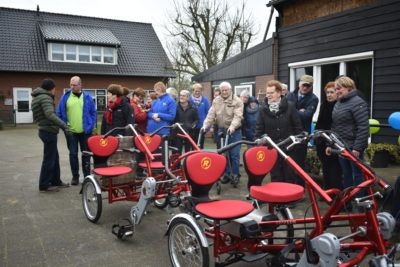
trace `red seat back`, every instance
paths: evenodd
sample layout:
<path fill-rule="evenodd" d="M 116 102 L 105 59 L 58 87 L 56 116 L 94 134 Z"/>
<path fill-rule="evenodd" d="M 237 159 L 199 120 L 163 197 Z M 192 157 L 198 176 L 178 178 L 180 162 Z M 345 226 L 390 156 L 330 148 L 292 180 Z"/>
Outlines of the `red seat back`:
<path fill-rule="evenodd" d="M 141 151 L 141 152 L 146 154 L 146 151 L 144 147 L 140 141 L 139 142 L 139 138 L 141 138 L 143 142 L 151 153 L 153 152 L 160 147 L 161 141 L 161 137 L 160 135 L 156 135 L 150 136 L 150 134 L 147 134 L 147 133 L 142 136 L 135 136 L 134 141 L 135 146 Z"/>
<path fill-rule="evenodd" d="M 109 136 L 105 138 L 103 136 L 99 135 L 95 135 L 88 138 L 88 147 L 91 152 L 96 156 L 103 157 L 107 157 L 114 153 L 118 148 L 119 144 L 119 139 L 113 136 Z"/>
<path fill-rule="evenodd" d="M 277 151 L 275 149 L 264 146 L 255 146 L 245 151 L 243 157 L 243 161 L 246 171 L 249 175 L 256 176 L 265 176 L 272 169 L 276 162 L 278 155 Z"/>
<path fill-rule="evenodd" d="M 208 152 L 204 152 L 202 151 L 197 153 L 192 154 L 187 157 L 184 162 L 184 169 L 188 180 L 192 183 L 198 185 L 209 185 L 215 183 L 224 173 L 226 167 L 227 161 L 225 156 L 216 153 Z"/>

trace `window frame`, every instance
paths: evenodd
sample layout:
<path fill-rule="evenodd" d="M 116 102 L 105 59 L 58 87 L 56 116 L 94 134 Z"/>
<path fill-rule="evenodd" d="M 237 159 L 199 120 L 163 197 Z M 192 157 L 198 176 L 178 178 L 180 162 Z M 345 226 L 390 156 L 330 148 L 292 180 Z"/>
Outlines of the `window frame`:
<path fill-rule="evenodd" d="M 48 60 L 52 62 L 66 62 L 71 63 L 92 64 L 113 65 L 117 65 L 117 48 L 113 47 L 98 46 L 88 45 L 77 44 L 65 43 L 59 43 L 49 42 L 48 45 Z M 89 61 L 80 61 L 79 56 L 79 47 L 80 47 L 83 46 L 89 47 Z M 53 56 L 53 45 L 62 45 L 63 49 L 63 58 L 62 60 L 54 59 Z M 67 55 L 66 46 L 75 46 L 75 60 L 73 60 L 67 59 Z M 113 53 L 112 54 L 113 62 L 111 63 L 105 62 L 104 57 L 105 57 L 104 52 L 105 49 L 112 49 Z M 93 57 L 92 49 L 95 48 L 100 48 L 100 61 L 92 61 L 92 55 Z M 106 56 L 111 58 L 111 53 Z"/>
<path fill-rule="evenodd" d="M 349 54 L 339 56 L 322 58 L 304 61 L 290 63 L 288 64 L 289 70 L 289 88 L 293 90 L 297 88 L 296 79 L 296 69 L 301 68 L 309 67 L 313 67 L 313 74 L 314 82 L 313 91 L 316 96 L 321 100 L 321 74 L 321 66 L 324 65 L 336 63 L 339 63 L 339 75 L 346 75 L 347 71 L 346 67 L 346 63 L 352 61 L 356 61 L 366 59 L 371 59 L 372 68 L 371 79 L 371 88 L 370 97 L 371 101 L 370 106 L 371 117 L 373 109 L 373 86 L 374 72 L 373 74 L 374 66 L 374 51 L 367 51 L 359 53 Z M 320 101 L 316 111 L 312 120 L 315 121 L 318 115 L 321 101 Z"/>

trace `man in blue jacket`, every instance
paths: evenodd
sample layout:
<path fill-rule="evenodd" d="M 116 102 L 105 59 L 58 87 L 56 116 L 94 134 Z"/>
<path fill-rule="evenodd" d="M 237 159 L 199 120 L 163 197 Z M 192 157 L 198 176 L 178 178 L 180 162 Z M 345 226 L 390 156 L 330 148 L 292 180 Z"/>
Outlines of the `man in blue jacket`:
<path fill-rule="evenodd" d="M 154 90 L 158 98 L 154 101 L 153 101 L 150 109 L 148 113 L 148 119 L 146 131 L 149 133 L 151 133 L 163 126 L 171 125 L 175 118 L 177 105 L 176 102 L 170 95 L 166 93 L 166 85 L 162 82 L 157 82 L 154 86 Z M 159 135 L 169 135 L 171 129 L 165 128 L 158 132 Z"/>
<path fill-rule="evenodd" d="M 69 150 L 69 157 L 72 176 L 71 185 L 79 185 L 79 172 L 78 145 L 79 145 L 81 152 L 87 150 L 87 140 L 91 135 L 96 123 L 96 109 L 94 101 L 90 94 L 82 91 L 82 86 L 81 77 L 75 76 L 70 79 L 70 90 L 66 91 L 61 98 L 61 99 L 57 108 L 57 114 L 69 127 L 72 134 L 66 136 L 67 145 Z M 82 155 L 81 161 L 82 163 L 82 169 L 84 177 L 90 174 L 90 156 Z"/>
<path fill-rule="evenodd" d="M 198 139 L 198 137 L 200 133 L 200 130 L 202 126 L 210 108 L 210 104 L 208 100 L 204 95 L 203 97 L 203 86 L 199 83 L 195 83 L 192 87 L 192 94 L 189 100 L 190 104 L 192 104 L 197 110 L 199 119 L 195 129 L 194 130 L 193 135 L 196 138 L 195 143 Z M 204 146 L 204 139 L 203 137 L 200 141 L 200 147 L 203 148 Z"/>

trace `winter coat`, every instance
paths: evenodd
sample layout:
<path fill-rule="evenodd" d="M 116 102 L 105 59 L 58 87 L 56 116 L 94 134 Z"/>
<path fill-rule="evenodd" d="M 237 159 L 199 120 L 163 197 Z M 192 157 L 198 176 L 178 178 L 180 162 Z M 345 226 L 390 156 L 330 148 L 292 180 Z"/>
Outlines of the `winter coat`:
<path fill-rule="evenodd" d="M 204 128 L 208 129 L 216 123 L 218 125 L 218 129 L 227 129 L 231 126 L 238 130 L 241 126 L 241 122 L 243 117 L 243 104 L 242 100 L 238 97 L 232 94 L 231 96 L 226 99 L 222 98 L 221 96 L 217 96 L 213 101 L 212 105 L 208 113 L 203 125 Z"/>
<path fill-rule="evenodd" d="M 332 113 L 334 106 L 336 103 L 336 101 L 330 102 L 326 101 L 321 105 L 317 121 L 315 127 L 315 129 L 329 130 L 331 129 L 332 121 Z"/>
<path fill-rule="evenodd" d="M 177 106 L 176 115 L 174 122 L 176 122 L 180 123 L 185 130 L 189 132 L 192 132 L 193 128 L 196 128 L 197 122 L 198 124 L 199 116 L 197 110 L 194 106 L 189 103 L 187 108 L 184 110 L 178 102 Z"/>
<path fill-rule="evenodd" d="M 332 114 L 332 130 L 340 136 L 345 142 L 349 149 L 361 152 L 367 147 L 369 134 L 368 107 L 366 102 L 362 98 L 358 96 L 357 90 L 352 90 L 344 97 L 336 102 Z"/>
<path fill-rule="evenodd" d="M 244 136 L 246 140 L 252 141 L 256 138 L 255 137 L 256 124 L 259 112 L 259 105 L 257 101 L 255 100 L 249 99 L 249 101 L 244 107 L 244 113 L 243 115 L 244 119 L 242 124 L 242 128 L 243 136 Z M 250 103 L 250 102 L 254 102 L 258 105 L 255 108 L 251 108 Z"/>
<path fill-rule="evenodd" d="M 189 99 L 189 102 L 197 109 L 198 115 L 198 122 L 196 126 L 196 128 L 200 129 L 203 125 L 205 119 L 207 115 L 210 108 L 210 104 L 207 98 L 203 96 L 199 104 L 196 104 L 191 96 Z"/>
<path fill-rule="evenodd" d="M 83 101 L 83 125 L 84 133 L 87 134 L 91 134 L 93 130 L 96 126 L 97 119 L 96 108 L 94 101 L 92 97 L 89 93 L 82 91 Z M 60 118 L 66 123 L 68 123 L 66 107 L 67 101 L 71 93 L 71 89 L 65 93 L 64 94 L 61 98 L 56 111 L 59 118 Z"/>
<path fill-rule="evenodd" d="M 161 127 L 171 125 L 175 118 L 176 112 L 176 103 L 174 99 L 166 93 L 157 98 L 155 101 L 153 101 L 150 109 L 147 116 L 148 120 L 147 125 L 147 133 L 151 133 L 155 131 Z M 163 135 L 167 135 L 170 133 L 170 129 L 166 128 L 158 132 L 158 134 Z M 152 117 L 156 112 L 161 120 L 156 122 Z"/>
<path fill-rule="evenodd" d="M 268 103 L 266 101 L 264 106 L 260 109 L 259 114 L 256 125 L 256 138 L 260 137 L 264 134 L 267 134 L 274 142 L 279 142 L 287 138 L 288 136 L 300 133 L 302 130 L 302 126 L 300 118 L 296 109 L 293 103 L 288 101 L 286 98 L 282 98 L 280 103 L 278 112 L 275 113 L 270 111 Z"/>
<path fill-rule="evenodd" d="M 36 88 L 31 94 L 33 98 L 32 103 L 32 109 L 34 121 L 38 124 L 39 130 L 40 130 L 56 134 L 58 134 L 60 127 L 64 130 L 67 129 L 67 125 L 56 115 L 55 110 L 54 99 L 54 95 L 50 91 L 40 88 Z"/>
<path fill-rule="evenodd" d="M 127 98 L 123 97 L 121 102 L 118 106 L 113 109 L 112 114 L 112 123 L 110 124 L 109 125 L 106 121 L 105 116 L 103 116 L 101 127 L 101 133 L 102 135 L 106 133 L 112 129 L 116 127 L 124 127 L 129 124 L 134 124 L 133 110 Z M 132 135 L 132 133 L 130 129 L 126 129 L 128 130 L 117 130 L 113 131 L 112 135 L 114 136 L 121 135 L 123 136 L 128 135 Z"/>
<path fill-rule="evenodd" d="M 311 128 L 311 124 L 313 116 L 317 108 L 319 101 L 319 100 L 315 94 L 311 91 L 307 94 L 300 100 L 298 98 L 298 89 L 293 92 L 288 93 L 288 94 L 285 98 L 290 101 L 293 102 L 297 110 L 301 120 L 304 132 L 305 131 L 310 132 Z M 306 110 L 304 112 L 300 112 L 301 108 Z"/>
<path fill-rule="evenodd" d="M 144 106 L 144 104 L 137 102 L 133 99 L 132 99 L 130 103 L 133 109 L 135 123 L 136 123 L 140 131 L 141 131 L 144 133 L 146 132 L 147 118 L 147 112 Z"/>

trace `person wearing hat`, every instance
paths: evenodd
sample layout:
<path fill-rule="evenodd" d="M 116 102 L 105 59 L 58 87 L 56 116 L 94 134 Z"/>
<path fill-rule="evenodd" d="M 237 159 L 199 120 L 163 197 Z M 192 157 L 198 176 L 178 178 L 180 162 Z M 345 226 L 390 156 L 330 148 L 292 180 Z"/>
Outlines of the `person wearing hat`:
<path fill-rule="evenodd" d="M 288 93 L 287 99 L 295 104 L 296 108 L 301 120 L 303 131 L 310 132 L 311 128 L 312 119 L 315 112 L 317 108 L 319 101 L 318 97 L 313 93 L 313 77 L 309 75 L 303 75 L 300 79 L 298 88 L 293 92 Z M 294 150 L 294 158 L 297 163 L 303 168 L 305 167 L 305 162 L 307 151 L 307 144 L 302 144 L 295 147 Z M 304 181 L 299 177 L 297 177 L 296 184 L 304 185 Z"/>
<path fill-rule="evenodd" d="M 32 103 L 32 109 L 34 121 L 38 124 L 39 131 L 38 135 L 44 145 L 43 154 L 39 180 L 39 188 L 40 192 L 51 192 L 58 191 L 58 188 L 65 187 L 69 187 L 69 184 L 64 183 L 60 178 L 60 172 L 59 155 L 57 145 L 57 141 L 59 130 L 60 128 L 64 130 L 66 134 L 70 133 L 68 126 L 56 115 L 54 102 L 55 88 L 56 87 L 54 81 L 50 79 L 44 79 L 40 87 L 36 88 L 31 94 L 33 98 Z"/>

